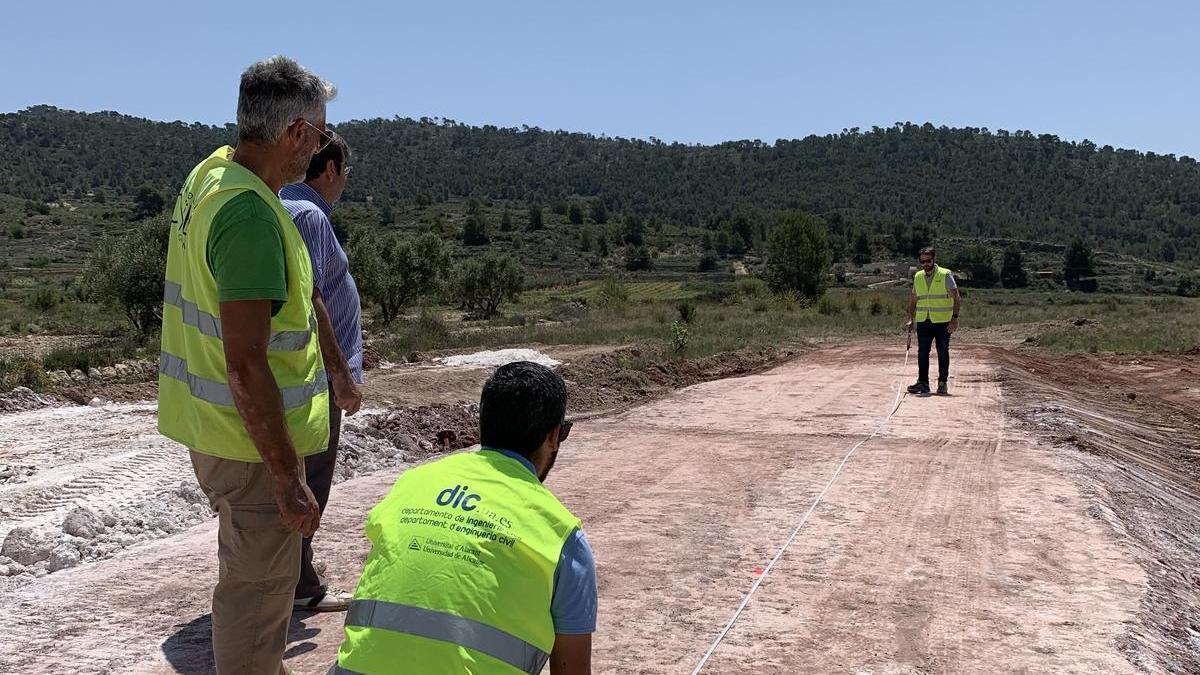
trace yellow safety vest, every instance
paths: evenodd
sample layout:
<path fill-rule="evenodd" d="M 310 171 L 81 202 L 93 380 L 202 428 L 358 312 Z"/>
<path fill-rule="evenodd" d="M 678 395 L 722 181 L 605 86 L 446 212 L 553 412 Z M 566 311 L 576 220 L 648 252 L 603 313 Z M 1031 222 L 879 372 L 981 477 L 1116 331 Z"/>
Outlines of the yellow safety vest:
<path fill-rule="evenodd" d="M 915 321 L 919 323 L 928 319 L 934 323 L 949 323 L 952 319 L 954 302 L 945 282 L 950 270 L 935 265 L 932 282 L 926 286 L 926 276 L 923 270 L 918 270 L 914 277 L 914 292 L 917 298 Z"/>
<path fill-rule="evenodd" d="M 565 540 L 581 524 L 523 464 L 499 451 L 485 450 L 454 455 L 407 471 L 397 481 L 388 496 L 371 510 L 365 530 L 372 547 L 346 618 L 345 635 L 333 673 L 367 675 L 401 673 L 436 675 L 540 673 L 549 656 L 555 637 L 551 611 L 554 575 Z"/>
<path fill-rule="evenodd" d="M 288 299 L 272 320 L 267 359 L 281 394 L 287 427 L 297 453 L 302 456 L 324 450 L 328 441 L 328 385 L 321 355 L 311 299 L 313 284 L 311 263 L 305 244 L 276 194 L 251 171 L 232 161 L 233 148 L 225 145 L 199 164 L 188 177 L 174 207 L 166 267 L 159 380 L 159 432 L 200 453 L 247 462 L 262 461 L 235 406 L 228 381 L 216 284 L 207 260 L 207 243 L 213 219 L 226 202 L 246 191 L 256 192 L 274 211 L 285 254 Z"/>

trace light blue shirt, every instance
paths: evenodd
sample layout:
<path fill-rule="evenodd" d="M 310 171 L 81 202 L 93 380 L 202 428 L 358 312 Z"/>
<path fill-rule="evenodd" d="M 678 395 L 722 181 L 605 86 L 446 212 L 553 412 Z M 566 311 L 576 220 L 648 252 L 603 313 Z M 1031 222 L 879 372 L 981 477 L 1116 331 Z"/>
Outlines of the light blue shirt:
<path fill-rule="evenodd" d="M 556 634 L 589 634 L 595 632 L 597 620 L 598 594 L 594 559 L 592 551 L 582 531 L 577 528 L 565 540 L 554 576 L 554 587 L 551 606 L 551 613 Z M 491 448 L 484 449 L 501 453 L 517 460 L 536 476 L 535 467 L 528 459 L 516 452 Z"/>
<path fill-rule="evenodd" d="M 330 318 L 337 342 L 348 363 L 353 379 L 361 385 L 364 381 L 362 368 L 363 348 L 361 329 L 361 300 L 355 283 L 350 273 L 347 256 L 334 234 L 329 216 L 333 206 L 315 190 L 303 182 L 284 186 L 279 193 L 282 204 L 291 216 L 308 249 L 313 269 L 314 285 L 319 289 Z"/>

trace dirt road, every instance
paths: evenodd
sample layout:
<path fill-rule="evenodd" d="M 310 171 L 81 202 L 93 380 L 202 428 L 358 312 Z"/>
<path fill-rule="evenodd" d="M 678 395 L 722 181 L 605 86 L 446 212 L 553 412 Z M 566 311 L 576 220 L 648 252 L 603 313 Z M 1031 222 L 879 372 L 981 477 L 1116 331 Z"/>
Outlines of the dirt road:
<path fill-rule="evenodd" d="M 1104 496 L 1076 458 L 1059 447 L 1041 443 L 1010 414 L 994 362 L 985 353 L 959 353 L 950 398 L 907 398 L 880 436 L 863 445 L 754 597 L 704 673 L 1133 672 L 1127 628 L 1134 623 L 1149 584 L 1125 534 L 1096 513 Z M 899 352 L 861 346 L 815 352 L 764 374 L 701 384 L 619 415 L 578 424 L 548 484 L 583 520 L 600 568 L 601 618 L 595 641 L 596 673 L 689 673 L 849 449 L 878 425 L 910 373 L 901 373 Z M 208 672 L 208 593 L 215 576 L 214 523 L 209 522 L 102 561 L 33 580 L 0 599 L 0 672 Z M 335 582 L 352 588 L 366 552 L 360 530 L 365 514 L 395 477 L 385 472 L 336 485 L 317 546 Z M 341 637 L 339 615 L 312 615 L 295 620 L 287 660 L 298 673 L 325 672 Z"/>

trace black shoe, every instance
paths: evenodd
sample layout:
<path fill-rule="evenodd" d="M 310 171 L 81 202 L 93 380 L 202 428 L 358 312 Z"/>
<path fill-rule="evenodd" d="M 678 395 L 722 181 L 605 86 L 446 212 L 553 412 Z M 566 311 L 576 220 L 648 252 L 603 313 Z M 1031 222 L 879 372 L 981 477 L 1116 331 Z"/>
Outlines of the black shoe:
<path fill-rule="evenodd" d="M 931 392 L 927 382 L 918 381 L 918 382 L 907 387 L 908 393 L 916 395 L 927 395 Z"/>
<path fill-rule="evenodd" d="M 939 381 L 937 387 L 936 394 L 940 396 L 947 396 L 948 392 L 947 383 L 944 381 Z"/>

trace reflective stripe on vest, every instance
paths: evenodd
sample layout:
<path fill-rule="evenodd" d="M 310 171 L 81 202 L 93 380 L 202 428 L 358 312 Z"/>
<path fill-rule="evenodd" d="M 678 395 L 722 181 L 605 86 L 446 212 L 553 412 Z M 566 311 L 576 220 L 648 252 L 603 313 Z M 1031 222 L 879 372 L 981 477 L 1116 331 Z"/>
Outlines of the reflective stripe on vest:
<path fill-rule="evenodd" d="M 164 302 L 181 308 L 184 324 L 197 328 L 202 334 L 219 339 L 223 338 L 221 319 L 201 310 L 193 303 L 182 298 L 182 287 L 175 282 L 167 281 L 164 287 Z M 310 326 L 309 331 L 287 331 L 273 332 L 268 342 L 267 349 L 273 351 L 292 351 L 304 349 L 307 345 L 311 335 L 316 329 L 315 317 L 309 316 Z"/>
<path fill-rule="evenodd" d="M 512 666 L 523 672 L 535 675 L 541 671 L 549 657 L 548 653 L 515 636 L 478 621 L 442 612 L 407 605 L 376 600 L 353 600 L 350 605 L 345 622 L 349 626 L 383 629 L 451 643 L 483 653 Z M 355 672 L 336 666 L 329 672 L 344 673 Z"/>
<path fill-rule="evenodd" d="M 189 372 L 185 360 L 165 352 L 160 352 L 160 375 L 175 379 L 188 384 L 192 396 L 217 405 L 234 407 L 234 399 L 230 388 L 224 383 L 197 376 Z M 324 370 L 318 370 L 315 380 L 302 385 L 280 388 L 281 399 L 285 410 L 297 408 L 303 406 L 317 394 L 327 390 L 328 378 Z"/>

